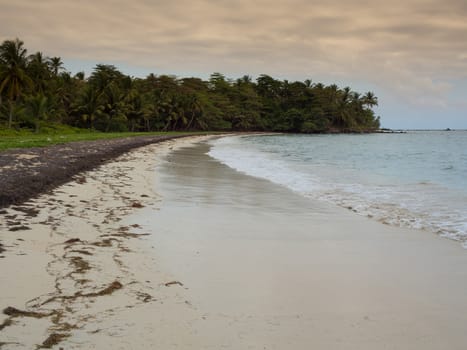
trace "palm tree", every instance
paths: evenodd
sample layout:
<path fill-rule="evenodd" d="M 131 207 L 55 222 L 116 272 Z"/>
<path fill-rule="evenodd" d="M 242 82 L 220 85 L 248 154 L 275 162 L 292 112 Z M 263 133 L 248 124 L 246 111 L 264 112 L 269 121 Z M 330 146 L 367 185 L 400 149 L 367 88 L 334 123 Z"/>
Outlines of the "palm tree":
<path fill-rule="evenodd" d="M 13 113 L 16 101 L 21 96 L 23 89 L 32 86 L 32 81 L 26 72 L 26 61 L 27 50 L 23 47 L 24 43 L 18 39 L 14 40 L 5 40 L 0 47 L 0 65 L 3 67 L 0 73 L 0 94 L 6 91 L 6 95 L 9 101 L 9 110 L 8 129 L 12 126 Z"/>
<path fill-rule="evenodd" d="M 82 71 L 78 72 L 77 72 L 74 77 L 76 79 L 80 81 L 84 81 L 85 79 L 85 73 Z"/>
<path fill-rule="evenodd" d="M 47 83 L 50 77 L 50 73 L 48 63 L 48 58 L 43 56 L 42 52 L 37 52 L 34 54 L 29 56 L 28 59 L 29 62 L 27 66 L 27 70 L 28 74 L 32 79 L 36 90 L 39 94 L 43 94 L 46 89 Z"/>
<path fill-rule="evenodd" d="M 176 130 L 176 127 L 182 117 L 182 123 L 185 124 L 186 119 L 182 110 L 179 99 L 178 97 L 173 95 L 168 97 L 168 99 L 161 104 L 161 108 L 162 108 L 166 123 L 162 131 Z"/>
<path fill-rule="evenodd" d="M 27 99 L 27 108 L 29 113 L 32 118 L 35 125 L 35 132 L 39 132 L 41 121 L 44 121 L 48 119 L 51 108 L 48 98 L 42 94 L 38 94 Z"/>
<path fill-rule="evenodd" d="M 351 94 L 352 102 L 358 103 L 361 103 L 362 101 L 361 94 L 357 92 L 354 92 Z"/>
<path fill-rule="evenodd" d="M 52 57 L 48 59 L 48 65 L 49 65 L 51 69 L 53 74 L 58 77 L 58 73 L 62 70 L 63 70 L 63 63 L 60 57 Z"/>
<path fill-rule="evenodd" d="M 341 102 L 344 106 L 345 105 L 348 103 L 351 96 L 351 91 L 350 87 L 346 87 L 342 90 L 341 98 Z"/>
<path fill-rule="evenodd" d="M 363 105 L 365 105 L 370 108 L 378 105 L 378 100 L 374 93 L 369 91 L 363 96 L 362 101 Z"/>
<path fill-rule="evenodd" d="M 126 75 L 121 81 L 122 89 L 123 103 L 125 106 L 125 111 L 126 117 L 128 121 L 130 131 L 136 131 L 137 123 L 141 121 L 144 113 L 143 110 L 143 99 L 138 87 L 139 80 L 133 78 Z"/>
<path fill-rule="evenodd" d="M 147 131 L 158 130 L 162 129 L 163 125 L 166 124 L 162 121 L 161 114 L 161 109 L 159 96 L 153 92 L 142 94 L 142 107 L 143 109 L 142 120 L 144 124 L 144 130 Z"/>
<path fill-rule="evenodd" d="M 97 64 L 92 74 L 89 79 L 89 83 L 94 86 L 99 94 L 104 94 L 104 92 L 112 82 L 116 81 L 120 81 L 123 77 L 123 75 L 114 65 Z"/>
<path fill-rule="evenodd" d="M 186 113 L 188 113 L 190 118 L 187 124 L 186 125 L 185 130 L 189 130 L 200 116 L 202 115 L 203 111 L 202 105 L 196 95 L 192 95 L 187 97 L 186 104 Z"/>
<path fill-rule="evenodd" d="M 104 106 L 99 102 L 98 94 L 95 88 L 89 85 L 88 85 L 79 97 L 77 103 L 76 111 L 80 115 L 82 119 L 90 129 L 94 129 L 94 122 L 103 115 Z"/>
<path fill-rule="evenodd" d="M 112 127 L 118 127 L 123 129 L 117 131 L 123 131 L 124 128 L 123 125 L 127 120 L 126 113 L 128 106 L 125 100 L 125 95 L 118 85 L 116 81 L 113 81 L 106 87 L 103 93 L 100 97 L 102 100 L 104 107 L 104 111 L 107 121 L 104 130 L 105 132 L 109 132 Z"/>
<path fill-rule="evenodd" d="M 251 85 L 252 83 L 252 77 L 248 75 L 244 75 L 236 80 L 236 86 Z"/>

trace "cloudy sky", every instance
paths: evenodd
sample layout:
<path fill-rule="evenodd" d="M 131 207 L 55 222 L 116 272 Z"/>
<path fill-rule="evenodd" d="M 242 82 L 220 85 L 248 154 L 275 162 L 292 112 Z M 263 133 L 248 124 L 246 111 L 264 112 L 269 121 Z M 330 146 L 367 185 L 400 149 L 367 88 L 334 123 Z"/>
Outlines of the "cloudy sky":
<path fill-rule="evenodd" d="M 73 72 L 83 70 L 90 72 L 96 63 L 112 63 L 127 74 L 143 77 L 149 73 L 207 77 L 213 72 L 221 72 L 232 79 L 247 74 L 256 77 L 263 72 L 279 79 L 302 80 L 310 78 L 315 82 L 335 83 L 343 87 L 347 85 L 360 92 L 373 91 L 379 98 L 380 105 L 376 111 L 382 117 L 383 126 L 394 128 L 467 128 L 467 0 L 286 0 L 135 0 L 131 1 L 109 0 L 0 0 L 0 40 L 21 38 L 29 52 L 42 51 L 45 55 L 62 57 L 66 68 Z"/>

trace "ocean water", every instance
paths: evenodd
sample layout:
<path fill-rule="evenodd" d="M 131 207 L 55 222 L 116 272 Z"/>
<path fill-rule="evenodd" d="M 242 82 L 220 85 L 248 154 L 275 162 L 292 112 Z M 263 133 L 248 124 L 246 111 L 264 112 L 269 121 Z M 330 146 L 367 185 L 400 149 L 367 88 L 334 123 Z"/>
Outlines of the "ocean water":
<path fill-rule="evenodd" d="M 237 136 L 221 138 L 210 142 L 212 146 L 209 155 L 232 168 L 249 175 L 270 180 L 309 198 L 327 201 L 388 224 L 430 231 L 461 242 L 467 249 L 467 131 L 412 131 L 402 134 L 324 135 L 295 135 Z"/>

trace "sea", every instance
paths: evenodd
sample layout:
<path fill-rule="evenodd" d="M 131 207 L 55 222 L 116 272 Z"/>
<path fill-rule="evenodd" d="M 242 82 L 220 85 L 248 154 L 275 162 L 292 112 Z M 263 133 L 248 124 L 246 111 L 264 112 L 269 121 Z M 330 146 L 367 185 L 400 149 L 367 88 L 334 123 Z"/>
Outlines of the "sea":
<path fill-rule="evenodd" d="M 387 224 L 434 232 L 444 237 L 458 241 L 467 249 L 467 131 L 408 131 L 403 133 L 346 134 L 328 135 L 297 135 L 289 134 L 238 136 L 225 137 L 210 141 L 211 147 L 209 155 L 233 169 L 255 177 L 266 179 L 311 199 L 326 201 Z"/>

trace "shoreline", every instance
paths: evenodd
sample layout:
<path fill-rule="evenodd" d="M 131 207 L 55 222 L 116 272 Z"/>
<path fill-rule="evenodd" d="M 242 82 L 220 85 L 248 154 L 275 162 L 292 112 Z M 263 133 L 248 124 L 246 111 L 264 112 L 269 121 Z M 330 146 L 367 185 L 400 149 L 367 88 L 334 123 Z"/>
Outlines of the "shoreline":
<path fill-rule="evenodd" d="M 248 348 L 307 349 L 311 347 L 341 349 L 399 348 L 421 350 L 443 348 L 462 349 L 467 341 L 463 329 L 467 322 L 467 303 L 463 295 L 467 287 L 467 257 L 463 249 L 454 242 L 424 232 L 388 226 L 357 215 L 345 209 L 306 199 L 280 186 L 236 172 L 206 155 L 207 145 L 201 142 L 215 136 L 195 136 L 146 146 L 132 151 L 18 207 L 8 207 L 0 227 L 5 252 L 0 252 L 0 274 L 5 287 L 0 292 L 0 349 L 60 348 L 67 349 L 109 349 L 154 348 L 171 349 Z"/>
<path fill-rule="evenodd" d="M 157 187 L 163 199 L 157 212 L 146 209 L 134 215 L 133 219 L 157 234 L 150 237 L 156 246 L 158 266 L 174 275 L 189 290 L 183 295 L 193 308 L 164 319 L 170 326 L 158 324 L 164 331 L 155 330 L 154 344 L 159 348 L 201 349 L 206 348 L 251 349 L 381 349 L 437 350 L 441 348 L 464 349 L 467 339 L 464 329 L 467 324 L 467 301 L 464 294 L 467 289 L 467 256 L 464 249 L 455 242 L 426 232 L 386 225 L 331 204 L 305 198 L 284 187 L 237 172 L 206 155 L 209 145 L 198 144 L 193 147 L 172 152 L 156 169 Z"/>

